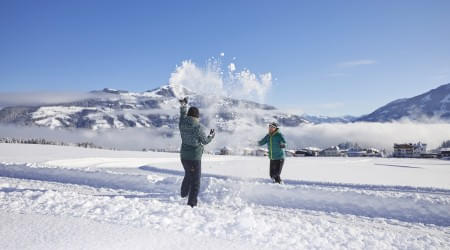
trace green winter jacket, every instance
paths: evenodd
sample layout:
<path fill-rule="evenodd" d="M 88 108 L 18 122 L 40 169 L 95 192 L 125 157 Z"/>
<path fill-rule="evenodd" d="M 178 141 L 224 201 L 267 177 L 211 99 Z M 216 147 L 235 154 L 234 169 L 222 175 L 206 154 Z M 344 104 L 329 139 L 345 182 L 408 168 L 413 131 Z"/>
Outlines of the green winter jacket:
<path fill-rule="evenodd" d="M 214 136 L 206 136 L 204 130 L 199 122 L 194 118 L 187 115 L 187 108 L 184 104 L 180 108 L 180 115 L 179 126 L 182 142 L 180 153 L 181 159 L 186 160 L 201 160 L 203 152 L 203 145 L 210 143 Z"/>
<path fill-rule="evenodd" d="M 286 146 L 286 142 L 283 136 L 279 130 L 278 128 L 273 134 L 267 134 L 263 139 L 259 141 L 259 145 L 262 146 L 268 143 L 268 147 L 269 153 L 268 155 L 271 160 L 277 160 L 284 159 L 285 155 L 284 149 Z"/>

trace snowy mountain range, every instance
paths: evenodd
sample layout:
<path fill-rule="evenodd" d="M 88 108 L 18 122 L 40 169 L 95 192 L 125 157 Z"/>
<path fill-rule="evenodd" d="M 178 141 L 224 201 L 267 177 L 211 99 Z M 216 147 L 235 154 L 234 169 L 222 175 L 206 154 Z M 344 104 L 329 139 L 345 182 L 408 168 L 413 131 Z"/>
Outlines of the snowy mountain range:
<path fill-rule="evenodd" d="M 185 88 L 178 89 L 168 85 L 159 88 L 139 93 L 106 88 L 100 91 L 94 91 L 90 93 L 92 97 L 84 100 L 73 102 L 27 107 L 20 106 L 6 107 L 0 110 L 0 123 L 29 126 L 34 125 L 55 128 L 86 128 L 91 129 L 141 127 L 176 128 L 178 124 L 179 108 L 178 98 L 186 96 L 189 98 L 189 104 L 199 107 L 201 111 L 201 122 L 205 125 L 215 127 L 222 131 L 232 131 L 238 126 L 246 126 L 265 125 L 272 121 L 276 121 L 282 125 L 291 127 L 311 122 L 300 116 L 283 113 L 272 106 L 249 101 L 224 97 L 199 95 Z"/>
<path fill-rule="evenodd" d="M 443 120 L 450 120 L 450 83 L 442 85 L 423 94 L 410 98 L 404 98 L 393 101 L 369 114 L 356 119 L 356 121 L 381 122 L 386 122 L 398 120 L 403 118 L 407 118 L 411 120 L 420 120 L 433 118 Z"/>
<path fill-rule="evenodd" d="M 0 123 L 7 124 L 30 126 L 40 126 L 54 128 L 85 128 L 94 130 L 111 128 L 118 129 L 133 127 L 166 128 L 171 129 L 177 128 L 178 118 L 178 98 L 188 96 L 190 104 L 199 107 L 202 113 L 201 123 L 209 127 L 215 127 L 220 131 L 233 131 L 240 126 L 252 127 L 257 126 L 264 126 L 268 123 L 274 121 L 285 127 L 295 127 L 303 124 L 336 123 L 346 123 L 358 121 L 383 122 L 398 120 L 404 118 L 415 120 L 432 117 L 442 119 L 450 120 L 450 84 L 446 84 L 423 94 L 410 98 L 396 100 L 376 110 L 371 114 L 358 117 L 349 116 L 335 117 L 290 114 L 282 111 L 272 106 L 251 101 L 219 96 L 210 96 L 197 94 L 185 88 L 175 88 L 169 85 L 140 93 L 106 88 L 102 90 L 89 92 L 89 97 L 81 100 L 61 103 L 29 106 L 9 106 L 0 110 Z"/>

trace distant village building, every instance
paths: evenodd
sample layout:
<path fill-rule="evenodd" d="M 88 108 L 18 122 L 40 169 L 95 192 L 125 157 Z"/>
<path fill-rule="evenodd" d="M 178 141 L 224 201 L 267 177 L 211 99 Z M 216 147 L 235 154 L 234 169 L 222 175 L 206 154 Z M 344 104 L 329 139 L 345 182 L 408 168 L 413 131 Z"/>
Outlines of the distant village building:
<path fill-rule="evenodd" d="M 429 152 L 431 153 L 422 153 L 420 157 L 423 158 L 439 158 L 439 154 L 437 153 Z"/>
<path fill-rule="evenodd" d="M 242 155 L 247 156 L 252 156 L 256 155 L 255 152 L 255 150 L 251 148 L 244 148 L 242 151 Z"/>
<path fill-rule="evenodd" d="M 327 148 L 323 150 L 320 152 L 320 156 L 333 157 L 339 156 L 343 156 L 343 154 L 338 146 L 334 146 Z"/>
<path fill-rule="evenodd" d="M 231 148 L 227 147 L 222 147 L 224 148 L 220 149 L 220 153 L 218 154 L 223 155 L 231 155 L 233 152 Z"/>
<path fill-rule="evenodd" d="M 285 155 L 288 157 L 295 157 L 296 155 L 296 151 L 294 150 L 285 150 Z"/>
<path fill-rule="evenodd" d="M 374 148 L 368 148 L 364 149 L 358 148 L 351 148 L 346 152 L 348 157 L 384 157 L 384 152 L 378 149 Z"/>
<path fill-rule="evenodd" d="M 394 145 L 394 150 L 393 157 L 408 158 L 418 158 L 422 156 L 420 155 L 426 153 L 426 150 L 427 144 L 426 144 L 419 142 L 414 144 L 412 143 L 397 144 L 396 142 Z"/>
<path fill-rule="evenodd" d="M 260 147 L 262 148 L 244 148 L 242 151 L 242 155 L 249 156 L 268 156 L 268 149 L 264 148 Z M 221 150 L 224 151 L 228 151 L 225 148 Z M 229 148 L 228 150 L 230 150 Z"/>
<path fill-rule="evenodd" d="M 321 150 L 320 148 L 314 147 L 308 147 L 304 148 L 298 151 L 301 151 L 297 153 L 302 154 L 302 152 L 304 152 L 304 156 L 318 156 Z"/>
<path fill-rule="evenodd" d="M 295 156 L 298 157 L 305 157 L 307 155 L 307 151 L 305 150 L 296 150 L 295 152 Z"/>
<path fill-rule="evenodd" d="M 307 156 L 318 156 L 321 150 L 320 148 L 314 147 L 307 147 L 303 149 L 307 151 Z"/>
<path fill-rule="evenodd" d="M 300 157 L 315 156 L 319 156 L 321 149 L 313 147 L 306 147 L 306 148 L 295 150 L 295 157 Z"/>
<path fill-rule="evenodd" d="M 444 159 L 450 159 L 450 148 L 442 148 L 440 151 L 440 157 Z"/>
<path fill-rule="evenodd" d="M 366 153 L 365 157 L 384 157 L 384 156 L 383 152 L 377 149 L 373 148 L 367 148 L 369 149 L 365 149 Z"/>
<path fill-rule="evenodd" d="M 393 156 L 396 157 L 413 157 L 413 155 L 414 147 L 412 143 L 407 143 L 409 144 L 394 144 L 394 151 Z"/>
<path fill-rule="evenodd" d="M 365 150 L 358 148 L 350 148 L 347 152 L 347 156 L 350 157 L 365 157 L 367 153 L 366 150 Z"/>

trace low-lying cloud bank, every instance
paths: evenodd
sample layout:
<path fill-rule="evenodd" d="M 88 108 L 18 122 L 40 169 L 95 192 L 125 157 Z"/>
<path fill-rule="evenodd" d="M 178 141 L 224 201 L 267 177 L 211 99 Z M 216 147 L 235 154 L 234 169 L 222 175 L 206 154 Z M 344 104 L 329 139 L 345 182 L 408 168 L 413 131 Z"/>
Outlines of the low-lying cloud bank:
<path fill-rule="evenodd" d="M 33 127 L 11 126 L 0 126 L 0 137 L 5 138 L 18 138 L 22 139 L 35 138 L 43 138 L 50 141 L 70 143 L 87 142 L 91 142 L 98 146 L 101 146 L 107 148 L 112 148 L 124 150 L 140 150 L 144 148 L 161 149 L 178 149 L 180 140 L 177 134 L 174 135 L 172 130 L 168 129 L 129 128 L 127 129 L 108 129 L 100 130 L 78 129 L 52 129 L 45 127 Z"/>
<path fill-rule="evenodd" d="M 416 142 L 420 141 L 428 144 L 428 149 L 432 149 L 436 148 L 445 140 L 450 139 L 450 123 L 426 123 L 404 122 L 381 123 L 359 122 L 358 123 L 338 124 L 329 124 L 307 125 L 298 129 L 285 129 L 287 135 L 293 143 L 300 143 L 297 145 L 316 145 L 320 147 L 335 145 L 345 141 L 356 142 L 367 147 L 375 147 L 389 151 L 393 151 L 393 144 L 397 143 Z"/>
<path fill-rule="evenodd" d="M 416 142 L 420 141 L 428 144 L 428 149 L 435 149 L 445 140 L 450 140 L 450 123 L 435 123 L 429 124 L 409 122 L 375 123 L 359 122 L 361 123 L 305 125 L 293 128 L 280 128 L 288 142 L 290 148 L 294 149 L 309 146 L 314 146 L 322 148 L 348 141 L 358 143 L 363 146 L 385 149 L 389 152 L 393 150 L 393 143 Z M 97 145 L 105 147 L 130 150 L 153 149 L 178 149 L 181 142 L 178 131 L 174 131 L 166 128 L 130 128 L 121 130 L 111 129 L 96 131 L 81 129 L 67 130 L 38 127 L 28 127 L 0 126 L 0 137 L 24 138 L 44 138 L 50 140 L 69 143 L 84 142 L 92 142 Z M 214 141 L 205 148 L 208 150 L 219 149 L 225 146 L 233 148 L 256 147 L 258 142 L 267 132 L 264 127 L 248 128 L 239 128 L 233 133 L 218 133 Z"/>
<path fill-rule="evenodd" d="M 0 92 L 0 110 L 2 107 L 15 106 L 30 106 L 47 105 L 73 102 L 80 101 L 92 98 L 106 98 L 110 96 L 106 93 L 75 92 L 53 92 L 47 91 L 49 92 Z"/>

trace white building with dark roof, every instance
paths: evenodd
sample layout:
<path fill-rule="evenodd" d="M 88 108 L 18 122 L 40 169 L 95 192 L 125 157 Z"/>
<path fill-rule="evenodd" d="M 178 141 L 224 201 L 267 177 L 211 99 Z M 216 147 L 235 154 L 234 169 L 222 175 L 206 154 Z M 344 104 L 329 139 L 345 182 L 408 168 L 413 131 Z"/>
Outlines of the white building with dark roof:
<path fill-rule="evenodd" d="M 339 146 L 333 146 L 328 148 L 327 148 L 323 150 L 320 152 L 320 156 L 333 157 L 339 156 L 343 156 L 343 154 L 340 149 Z"/>
<path fill-rule="evenodd" d="M 421 157 L 422 154 L 426 153 L 426 150 L 427 144 L 419 142 L 414 144 L 412 143 L 407 143 L 399 144 L 395 143 L 394 146 L 394 151 L 393 155 L 394 157 L 407 158 L 417 158 Z"/>

